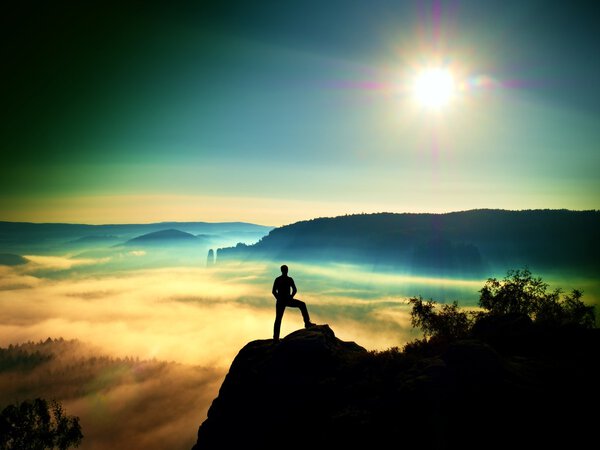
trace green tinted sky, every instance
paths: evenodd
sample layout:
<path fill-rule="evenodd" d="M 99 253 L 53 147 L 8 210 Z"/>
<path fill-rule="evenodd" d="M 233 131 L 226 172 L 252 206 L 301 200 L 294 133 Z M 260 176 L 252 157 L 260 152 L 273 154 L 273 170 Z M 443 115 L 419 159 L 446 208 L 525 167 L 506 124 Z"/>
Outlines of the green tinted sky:
<path fill-rule="evenodd" d="M 482 1 L 302 1 L 244 2 L 26 2 L 2 15 L 1 125 L 2 157 L 0 220 L 62 221 L 99 223 L 168 220 L 242 220 L 277 225 L 315 216 L 377 211 L 445 211 L 483 207 L 596 209 L 600 207 L 600 60 L 597 49 L 600 8 L 594 2 Z M 425 111 L 416 106 L 406 88 L 419 67 L 433 62 L 451 67 L 466 87 L 442 112 Z"/>

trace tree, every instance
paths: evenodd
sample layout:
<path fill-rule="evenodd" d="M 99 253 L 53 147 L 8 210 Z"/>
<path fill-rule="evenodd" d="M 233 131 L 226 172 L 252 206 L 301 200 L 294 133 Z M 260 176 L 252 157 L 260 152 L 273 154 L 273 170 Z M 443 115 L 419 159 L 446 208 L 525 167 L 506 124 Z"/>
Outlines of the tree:
<path fill-rule="evenodd" d="M 489 278 L 480 292 L 479 305 L 493 315 L 526 315 L 536 322 L 551 325 L 571 324 L 589 328 L 595 327 L 595 314 L 594 307 L 586 305 L 581 301 L 582 294 L 581 290 L 573 290 L 571 294 L 562 296 L 561 288 L 548 292 L 548 284 L 542 281 L 541 277 L 534 277 L 528 269 L 510 270 L 502 281 L 495 278 Z"/>
<path fill-rule="evenodd" d="M 551 293 L 546 292 L 548 285 L 542 281 L 541 277 L 536 278 L 532 276 L 531 272 L 527 268 L 520 270 L 510 270 L 501 282 L 495 278 L 489 278 L 480 292 L 480 296 L 479 305 L 491 314 L 498 315 L 511 314 L 532 316 L 539 307 L 540 304 L 547 300 L 552 301 L 552 296 L 557 296 L 560 291 L 555 291 Z"/>
<path fill-rule="evenodd" d="M 556 291 L 556 295 L 547 298 L 545 302 L 541 302 L 535 312 L 535 322 L 555 326 L 562 325 L 576 325 L 585 328 L 593 328 L 595 325 L 595 310 L 594 306 L 586 305 L 581 301 L 582 293 L 580 290 L 574 289 L 570 295 L 564 295 L 561 299 L 558 293 L 561 291 Z"/>
<path fill-rule="evenodd" d="M 408 299 L 412 306 L 411 325 L 422 329 L 426 340 L 430 337 L 446 341 L 468 337 L 474 324 L 485 318 L 492 319 L 504 316 L 527 316 L 536 323 L 548 326 L 574 325 L 580 327 L 591 328 L 595 326 L 595 308 L 581 302 L 582 292 L 574 289 L 570 295 L 562 295 L 560 288 L 549 292 L 548 285 L 539 277 L 534 277 L 528 269 L 509 270 L 503 281 L 492 278 L 488 279 L 480 292 L 479 306 L 485 310 L 476 313 L 461 309 L 456 301 L 450 304 L 439 304 L 432 300 L 423 300 L 421 296 Z"/>
<path fill-rule="evenodd" d="M 450 340 L 460 338 L 466 336 L 469 332 L 472 325 L 472 316 L 467 312 L 460 309 L 456 300 L 450 304 L 442 304 L 441 306 L 432 300 L 424 301 L 420 296 L 409 299 L 409 301 L 412 305 L 411 318 L 411 323 L 413 327 L 418 327 L 422 329 L 426 338 L 436 336 L 434 337 Z"/>
<path fill-rule="evenodd" d="M 80 444 L 83 437 L 79 423 L 79 417 L 66 416 L 61 404 L 55 401 L 49 403 L 43 399 L 37 398 L 31 402 L 25 401 L 17 405 L 8 405 L 0 414 L 0 450 L 15 450 L 19 449 L 38 450 L 54 449 L 65 450 L 72 446 L 76 447 Z"/>

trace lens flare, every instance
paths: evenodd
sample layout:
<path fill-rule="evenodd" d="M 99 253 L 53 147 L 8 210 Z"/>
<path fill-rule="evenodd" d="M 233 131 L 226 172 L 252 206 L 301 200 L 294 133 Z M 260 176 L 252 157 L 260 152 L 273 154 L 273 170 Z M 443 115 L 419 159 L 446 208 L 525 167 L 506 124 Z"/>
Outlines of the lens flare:
<path fill-rule="evenodd" d="M 415 79 L 413 86 L 413 91 L 416 101 L 420 104 L 428 108 L 434 109 L 438 109 L 444 106 L 450 101 L 456 90 L 455 80 L 452 74 L 448 69 L 440 68 L 429 68 L 419 73 Z"/>

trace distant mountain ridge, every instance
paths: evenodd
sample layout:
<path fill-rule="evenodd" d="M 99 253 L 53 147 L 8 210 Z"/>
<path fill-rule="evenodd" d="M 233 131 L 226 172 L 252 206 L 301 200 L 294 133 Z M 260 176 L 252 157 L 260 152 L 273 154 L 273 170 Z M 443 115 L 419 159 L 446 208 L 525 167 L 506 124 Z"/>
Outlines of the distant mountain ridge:
<path fill-rule="evenodd" d="M 91 243 L 106 242 L 115 241 L 121 239 L 117 236 L 113 235 L 94 235 L 90 236 L 86 236 L 80 237 L 68 243 L 73 244 L 82 244 Z"/>
<path fill-rule="evenodd" d="M 274 229 L 256 244 L 217 249 L 217 261 L 236 259 L 265 259 L 283 261 L 305 261 L 361 263 L 375 268 L 439 275 L 459 275 L 480 276 L 499 268 L 503 274 L 506 269 L 528 265 L 542 269 L 566 269 L 594 274 L 600 274 L 600 211 L 538 210 L 515 211 L 499 210 L 473 210 L 441 214 L 403 214 L 385 213 L 352 215 L 308 220 Z"/>
<path fill-rule="evenodd" d="M 187 243 L 200 242 L 204 239 L 185 232 L 174 229 L 169 229 L 152 232 L 129 240 L 123 245 L 152 244 L 158 244 L 166 242 L 173 243 Z"/>
<path fill-rule="evenodd" d="M 29 254 L 63 252 L 66 244 L 69 248 L 78 247 L 99 247 L 119 242 L 123 243 L 141 236 L 170 229 L 175 229 L 181 232 L 196 236 L 201 235 L 208 239 L 209 237 L 220 246 L 232 244 L 236 242 L 255 242 L 270 231 L 273 227 L 241 222 L 224 222 L 220 223 L 198 222 L 167 222 L 144 224 L 118 224 L 96 225 L 51 223 L 7 222 L 0 221 L 0 253 Z"/>
<path fill-rule="evenodd" d="M 244 222 L 162 222 L 143 224 L 104 224 L 98 225 L 63 223 L 41 223 L 0 221 L 0 240 L 6 236 L 12 235 L 29 236 L 51 236 L 62 235 L 66 232 L 80 237 L 98 235 L 117 235 L 125 231 L 132 234 L 140 234 L 174 228 L 191 233 L 198 229 L 204 232 L 227 230 L 228 232 L 235 231 L 246 232 L 250 230 L 271 230 L 273 227 Z"/>

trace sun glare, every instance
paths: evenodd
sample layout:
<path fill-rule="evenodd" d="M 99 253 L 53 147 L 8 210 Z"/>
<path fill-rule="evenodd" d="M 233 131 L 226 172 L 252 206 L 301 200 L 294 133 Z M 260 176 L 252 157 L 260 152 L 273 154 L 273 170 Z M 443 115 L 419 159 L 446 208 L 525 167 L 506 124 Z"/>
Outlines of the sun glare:
<path fill-rule="evenodd" d="M 455 82 L 451 72 L 447 69 L 441 68 L 430 68 L 422 71 L 416 76 L 413 87 L 413 91 L 416 101 L 423 106 L 432 109 L 439 109 L 448 103 L 451 99 L 455 91 Z"/>

